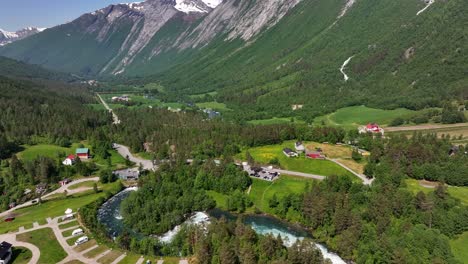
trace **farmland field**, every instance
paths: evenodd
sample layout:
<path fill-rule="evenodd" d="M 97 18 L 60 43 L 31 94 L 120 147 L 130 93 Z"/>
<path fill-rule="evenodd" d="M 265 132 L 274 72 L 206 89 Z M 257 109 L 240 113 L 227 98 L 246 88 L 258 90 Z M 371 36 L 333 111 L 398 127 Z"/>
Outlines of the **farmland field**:
<path fill-rule="evenodd" d="M 318 125 L 322 125 L 341 126 L 347 128 L 354 128 L 360 125 L 364 125 L 368 123 L 374 122 L 380 125 L 387 125 L 394 119 L 398 117 L 406 117 L 414 115 L 417 112 L 410 110 L 401 108 L 393 110 L 387 110 L 370 108 L 365 106 L 353 106 L 340 109 L 333 113 L 329 114 L 325 116 L 318 117 L 314 120 L 314 124 Z"/>
<path fill-rule="evenodd" d="M 453 142 L 462 143 L 468 143 L 468 123 L 461 123 L 459 124 L 448 125 L 438 124 L 428 124 L 416 126 L 412 126 L 406 127 L 405 126 L 399 127 L 395 127 L 387 128 L 387 134 L 398 134 L 398 135 L 402 134 L 407 136 L 411 136 L 415 131 L 423 133 L 436 133 L 439 137 L 443 135 L 450 135 Z"/>
<path fill-rule="evenodd" d="M 248 149 L 249 152 L 256 162 L 263 164 L 269 164 L 273 159 L 277 158 L 279 162 L 279 166 L 283 169 L 300 172 L 328 176 L 336 175 L 337 176 L 342 176 L 346 175 L 354 177 L 351 173 L 333 162 L 326 160 L 315 160 L 307 158 L 303 156 L 296 158 L 288 158 L 283 153 L 283 148 L 288 147 L 294 150 L 294 142 L 289 141 L 282 144 L 265 146 Z M 246 150 L 238 157 L 245 160 Z"/>

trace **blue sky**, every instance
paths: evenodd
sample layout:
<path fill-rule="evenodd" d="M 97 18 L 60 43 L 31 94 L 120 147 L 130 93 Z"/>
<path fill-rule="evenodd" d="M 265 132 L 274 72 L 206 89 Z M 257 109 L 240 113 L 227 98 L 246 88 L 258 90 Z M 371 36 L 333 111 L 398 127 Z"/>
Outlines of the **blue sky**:
<path fill-rule="evenodd" d="M 117 0 L 0 0 L 0 28 L 5 30 L 14 31 L 29 26 L 46 27 L 50 27 L 70 21 L 80 16 L 81 14 L 99 9 L 113 3 L 131 2 L 138 1 Z"/>

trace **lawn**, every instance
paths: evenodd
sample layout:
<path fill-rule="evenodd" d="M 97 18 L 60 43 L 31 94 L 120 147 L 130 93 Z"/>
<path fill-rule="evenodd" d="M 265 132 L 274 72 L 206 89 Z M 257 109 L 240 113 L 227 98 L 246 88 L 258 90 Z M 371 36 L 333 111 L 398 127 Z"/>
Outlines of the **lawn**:
<path fill-rule="evenodd" d="M 105 246 L 101 245 L 96 248 L 91 250 L 91 251 L 85 253 L 84 256 L 88 258 L 93 258 L 103 253 L 108 250 L 109 250 L 109 248 Z"/>
<path fill-rule="evenodd" d="M 456 198 L 460 200 L 462 204 L 467 205 L 468 207 L 468 187 L 467 187 L 448 186 L 448 192 L 451 196 Z M 416 194 L 417 192 L 421 191 L 427 194 L 435 190 L 433 189 L 435 188 L 428 188 L 420 185 L 418 180 L 412 179 L 406 179 L 405 182 L 407 186 L 407 189 L 411 191 Z"/>
<path fill-rule="evenodd" d="M 17 235 L 17 240 L 33 244 L 38 247 L 41 253 L 39 259 L 39 263 L 49 264 L 52 263 L 57 263 L 67 257 L 67 253 L 63 249 L 56 239 L 56 238 L 51 228 L 43 228 L 30 232 Z"/>
<path fill-rule="evenodd" d="M 60 229 L 64 229 L 79 225 L 78 221 L 76 219 L 73 221 L 69 222 L 65 224 L 60 224 L 59 227 Z"/>
<path fill-rule="evenodd" d="M 75 247 L 74 248 L 75 251 L 77 252 L 81 252 L 94 246 L 97 244 L 96 240 L 92 239 L 94 240 L 90 240 L 87 242 L 82 244 Z"/>
<path fill-rule="evenodd" d="M 12 251 L 12 253 L 11 264 L 24 264 L 29 263 L 29 262 L 32 257 L 32 253 L 29 249 L 21 247 L 14 247 Z"/>
<path fill-rule="evenodd" d="M 456 239 L 454 239 L 450 240 L 450 244 L 452 249 L 452 251 L 456 259 L 461 263 L 468 263 L 468 232 L 465 232 Z"/>
<path fill-rule="evenodd" d="M 95 183 L 98 184 L 98 188 L 101 184 L 100 183 L 92 181 L 85 181 L 87 182 L 83 182 L 73 185 L 72 185 L 67 189 L 72 190 L 80 188 L 93 188 L 93 187 Z"/>
<path fill-rule="evenodd" d="M 370 108 L 365 106 L 354 106 L 350 107 L 342 108 L 333 113 L 329 114 L 325 116 L 318 117 L 314 120 L 314 124 L 319 125 L 325 125 L 340 126 L 348 128 L 354 128 L 360 125 L 364 125 L 368 123 L 374 122 L 383 125 L 387 125 L 394 119 L 398 117 L 408 117 L 413 115 L 417 112 L 410 110 L 401 108 L 393 110 L 387 110 Z"/>
<path fill-rule="evenodd" d="M 229 109 L 228 109 L 224 103 L 219 103 L 214 101 L 212 102 L 197 103 L 196 105 L 201 108 L 206 109 L 210 109 L 222 111 L 231 110 Z"/>
<path fill-rule="evenodd" d="M 360 163 L 352 159 L 352 147 L 344 145 L 325 144 L 313 142 L 304 142 L 305 147 L 309 150 L 313 151 L 317 148 L 322 149 L 323 153 L 327 157 L 331 159 L 335 159 L 347 166 L 354 171 L 361 174 L 364 172 L 364 168 L 367 162 L 364 158 Z"/>
<path fill-rule="evenodd" d="M 75 212 L 77 209 L 94 201 L 101 197 L 105 197 L 105 191 L 108 191 L 112 193 L 117 193 L 120 189 L 120 182 L 109 184 L 103 186 L 104 191 L 96 194 L 94 192 L 79 196 L 71 196 L 65 199 L 59 199 L 46 201 L 41 204 L 34 205 L 30 207 L 18 209 L 13 212 L 16 219 L 12 222 L 0 222 L 0 233 L 5 233 L 18 230 L 19 227 L 29 225 L 34 222 L 38 221 L 44 223 L 47 217 L 51 217 L 51 218 L 64 215 L 64 211 L 68 208 L 72 208 Z"/>
<path fill-rule="evenodd" d="M 224 194 L 216 192 L 217 191 L 207 191 L 207 194 L 216 201 L 216 207 L 221 209 L 223 210 L 227 210 L 227 204 L 228 196 Z"/>
<path fill-rule="evenodd" d="M 99 259 L 98 258 L 98 262 L 104 264 L 108 264 L 112 263 L 112 262 L 123 254 L 123 252 L 117 250 L 113 250 L 104 256 Z"/>
<path fill-rule="evenodd" d="M 134 264 L 140 259 L 141 255 L 139 255 L 132 253 L 127 253 L 127 256 L 120 262 L 118 263 L 121 264 Z"/>
<path fill-rule="evenodd" d="M 263 164 L 269 164 L 272 159 L 278 158 L 279 164 L 282 169 L 306 173 L 328 176 L 336 175 L 341 176 L 348 175 L 354 177 L 354 175 L 338 165 L 330 161 L 324 160 L 315 160 L 307 158 L 303 156 L 296 158 L 290 158 L 285 156 L 282 151 L 286 146 L 294 150 L 294 142 L 288 141 L 281 144 L 258 147 L 249 149 L 249 152 L 256 162 Z M 245 156 L 246 150 L 238 157 L 245 161 Z"/>
<path fill-rule="evenodd" d="M 280 178 L 272 182 L 262 180 L 258 179 L 253 179 L 253 182 L 249 196 L 256 207 L 262 211 L 268 213 L 274 213 L 268 205 L 269 200 L 275 195 L 279 198 L 283 197 L 288 194 L 299 194 L 304 192 L 307 184 L 311 185 L 317 181 L 300 177 L 291 176 L 285 175 L 281 175 Z M 289 219 L 296 219 L 297 216 L 288 216 Z"/>
<path fill-rule="evenodd" d="M 59 153 L 62 153 L 66 155 L 74 153 L 74 149 L 73 146 L 70 148 L 66 148 L 54 145 L 46 144 L 38 144 L 40 145 L 26 146 L 23 147 L 26 149 L 18 153 L 18 157 L 23 160 L 32 160 L 38 157 L 39 156 L 44 156 L 52 158 L 57 158 Z"/>

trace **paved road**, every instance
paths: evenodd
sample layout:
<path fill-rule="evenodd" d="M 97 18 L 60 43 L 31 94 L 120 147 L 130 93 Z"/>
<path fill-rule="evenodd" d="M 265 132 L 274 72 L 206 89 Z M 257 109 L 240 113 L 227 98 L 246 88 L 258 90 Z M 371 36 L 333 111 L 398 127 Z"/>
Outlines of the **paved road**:
<path fill-rule="evenodd" d="M 428 124 L 413 126 L 390 127 L 385 128 L 385 131 L 388 132 L 409 131 L 422 130 L 447 129 L 450 128 L 467 127 L 468 127 L 468 123 L 460 123 L 458 124 L 449 124 L 445 125 L 441 124 Z"/>
<path fill-rule="evenodd" d="M 112 114 L 113 118 L 113 124 L 120 124 L 121 122 L 119 118 L 118 117 L 108 105 L 103 99 L 100 94 L 97 93 L 97 95 L 99 98 L 101 102 L 108 111 Z"/>
<path fill-rule="evenodd" d="M 353 174 L 354 175 L 358 177 L 362 180 L 364 185 L 368 185 L 372 184 L 372 183 L 374 179 L 369 179 L 363 174 L 361 174 L 357 173 L 347 166 L 343 164 L 338 160 L 334 159 L 327 159 L 342 167 Z"/>
<path fill-rule="evenodd" d="M 66 189 L 68 195 L 76 193 L 83 191 L 83 189 L 79 188 L 80 189 L 70 190 L 68 189 L 69 187 L 83 182 L 92 181 L 99 181 L 99 177 L 95 177 L 91 178 L 84 178 L 72 181 L 72 182 L 53 191 L 41 197 L 42 200 L 46 200 L 50 199 L 51 196 L 58 193 L 63 193 Z M 33 199 L 33 200 L 28 201 L 9 210 L 0 213 L 0 218 L 6 216 L 16 210 L 22 208 L 27 207 L 33 205 L 32 201 L 37 199 Z"/>
<path fill-rule="evenodd" d="M 274 172 L 279 172 L 277 173 L 285 174 L 293 176 L 297 176 L 301 177 L 310 178 L 318 180 L 323 180 L 327 177 L 325 176 L 320 175 L 305 173 L 300 172 L 285 170 L 277 169 L 273 169 Z"/>
<path fill-rule="evenodd" d="M 145 170 L 156 170 L 158 166 L 155 166 L 151 160 L 148 160 L 136 157 L 131 153 L 128 147 L 120 144 L 114 143 L 114 147 L 122 157 L 126 158 L 128 155 L 129 160 L 137 164 L 137 165 L 141 164 Z"/>

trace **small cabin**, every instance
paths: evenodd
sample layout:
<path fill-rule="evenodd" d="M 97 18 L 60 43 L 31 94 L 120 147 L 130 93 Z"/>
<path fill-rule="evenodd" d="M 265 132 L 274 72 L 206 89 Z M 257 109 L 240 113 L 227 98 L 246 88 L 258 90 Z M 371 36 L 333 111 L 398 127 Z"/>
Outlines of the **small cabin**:
<path fill-rule="evenodd" d="M 71 166 L 75 163 L 76 157 L 75 155 L 71 154 L 61 163 L 66 166 Z"/>
<path fill-rule="evenodd" d="M 90 150 L 87 148 L 79 148 L 77 149 L 76 150 L 76 156 L 81 159 L 84 160 L 89 159 L 90 157 Z"/>

